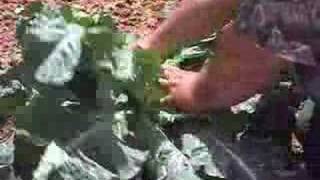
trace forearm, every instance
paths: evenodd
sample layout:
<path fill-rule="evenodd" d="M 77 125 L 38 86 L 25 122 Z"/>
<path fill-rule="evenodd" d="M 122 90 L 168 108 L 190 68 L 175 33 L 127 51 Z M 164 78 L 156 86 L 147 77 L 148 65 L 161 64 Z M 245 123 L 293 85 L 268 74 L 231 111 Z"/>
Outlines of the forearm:
<path fill-rule="evenodd" d="M 163 53 L 165 53 L 168 49 L 187 42 L 197 40 L 213 32 L 214 29 L 220 29 L 225 21 L 231 18 L 232 12 L 237 6 L 237 0 L 186 0 L 182 2 L 180 7 L 152 34 L 144 39 L 142 44 L 143 48 L 157 50 Z"/>
<path fill-rule="evenodd" d="M 212 98 L 203 98 L 212 100 L 207 102 L 213 107 L 210 109 L 223 108 L 229 107 L 249 98 L 256 93 L 262 93 L 270 89 L 273 83 L 279 79 L 280 74 L 280 70 L 286 70 L 288 64 L 274 55 L 270 49 L 259 47 L 256 43 L 256 39 L 245 34 L 239 34 L 236 29 L 236 25 L 232 24 L 223 28 L 221 36 L 217 41 L 216 52 L 216 58 L 208 64 L 207 68 L 203 69 L 202 73 L 207 82 L 207 94 L 211 94 Z"/>

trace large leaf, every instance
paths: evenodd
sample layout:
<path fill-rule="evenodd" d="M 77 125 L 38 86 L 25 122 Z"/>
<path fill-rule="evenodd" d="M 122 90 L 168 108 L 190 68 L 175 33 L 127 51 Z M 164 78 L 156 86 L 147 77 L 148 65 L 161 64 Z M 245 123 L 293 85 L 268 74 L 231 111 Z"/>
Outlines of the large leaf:
<path fill-rule="evenodd" d="M 100 179 L 109 180 L 115 180 L 119 179 L 116 175 L 105 169 L 86 156 L 80 151 L 74 154 L 69 154 L 61 148 L 57 146 L 55 142 L 52 142 L 47 148 L 40 162 L 38 167 L 35 171 L 33 175 L 33 180 L 56 180 L 60 179 L 79 180 L 102 180 Z"/>
<path fill-rule="evenodd" d="M 79 149 L 89 157 L 102 166 L 107 169 L 116 174 L 122 179 L 130 179 L 136 176 L 141 171 L 148 154 L 148 152 L 137 149 L 126 144 L 114 135 L 111 129 L 111 123 L 108 118 L 103 122 L 99 122 L 93 127 L 88 131 L 80 135 L 80 137 L 72 141 L 72 143 L 68 146 L 75 150 Z"/>
<path fill-rule="evenodd" d="M 56 45 L 56 46 L 41 65 L 39 67 L 35 73 L 35 77 L 39 82 L 47 84 L 61 86 L 73 79 L 75 69 L 80 62 L 81 50 L 81 38 L 83 34 L 83 30 L 81 26 L 71 24 L 67 26 L 66 31 L 64 36 Z"/>
<path fill-rule="evenodd" d="M 81 41 L 85 31 L 82 27 L 76 24 L 67 24 L 62 15 L 57 11 L 54 15 L 47 13 L 37 13 L 33 19 L 28 23 L 21 40 L 25 53 L 27 57 L 27 61 L 31 61 L 31 66 L 36 66 L 30 69 L 35 69 L 34 76 L 38 82 L 50 85 L 58 86 L 62 86 L 73 78 L 75 69 L 80 62 L 81 52 L 82 52 Z"/>
<path fill-rule="evenodd" d="M 209 151 L 208 147 L 198 138 L 191 134 L 184 134 L 182 137 L 182 152 L 190 159 L 191 163 L 195 170 L 199 171 L 203 171 L 202 174 L 207 174 L 205 175 L 209 177 L 224 178 L 224 177 L 213 161 L 213 158 Z"/>
<path fill-rule="evenodd" d="M 150 151 L 151 156 L 147 164 L 147 176 L 151 179 L 164 180 L 202 180 L 196 174 L 195 170 L 193 168 L 191 163 L 184 155 L 168 138 L 155 124 L 153 124 L 151 118 L 147 115 L 142 115 L 136 125 L 139 129 L 135 130 L 140 143 L 144 143 Z"/>

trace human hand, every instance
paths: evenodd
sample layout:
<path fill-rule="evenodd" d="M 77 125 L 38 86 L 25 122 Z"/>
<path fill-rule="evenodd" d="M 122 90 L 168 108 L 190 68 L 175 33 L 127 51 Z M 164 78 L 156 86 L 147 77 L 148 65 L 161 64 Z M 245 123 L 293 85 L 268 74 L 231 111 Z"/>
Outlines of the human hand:
<path fill-rule="evenodd" d="M 202 114 L 209 110 L 207 104 L 208 100 L 206 96 L 206 92 L 207 90 L 203 84 L 202 78 L 202 74 L 198 72 L 185 71 L 173 66 L 163 66 L 161 73 L 161 77 L 159 81 L 162 87 L 169 94 L 161 100 L 161 104 L 166 106 L 173 107 L 184 112 Z"/>

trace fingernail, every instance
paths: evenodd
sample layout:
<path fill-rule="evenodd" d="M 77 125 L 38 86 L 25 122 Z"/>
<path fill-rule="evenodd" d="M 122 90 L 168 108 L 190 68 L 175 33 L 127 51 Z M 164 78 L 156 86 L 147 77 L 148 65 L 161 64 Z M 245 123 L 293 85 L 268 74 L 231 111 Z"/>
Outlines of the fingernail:
<path fill-rule="evenodd" d="M 165 104 L 169 104 L 173 99 L 173 96 L 171 95 L 167 95 L 169 96 L 165 96 L 165 97 L 160 99 L 160 104 L 165 105 Z"/>
<path fill-rule="evenodd" d="M 163 78 L 159 78 L 158 81 L 160 84 L 160 85 L 165 86 L 169 85 L 169 81 Z"/>

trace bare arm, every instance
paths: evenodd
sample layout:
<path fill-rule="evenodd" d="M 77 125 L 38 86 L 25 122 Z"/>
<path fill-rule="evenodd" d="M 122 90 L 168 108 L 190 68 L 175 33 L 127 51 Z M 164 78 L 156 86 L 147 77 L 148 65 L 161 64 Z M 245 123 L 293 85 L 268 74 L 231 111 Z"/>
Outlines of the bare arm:
<path fill-rule="evenodd" d="M 153 33 L 142 40 L 139 44 L 142 48 L 147 49 L 151 49 L 159 51 L 165 53 L 169 48 L 174 47 L 178 44 L 182 44 L 186 42 L 191 41 L 197 40 L 213 32 L 214 29 L 220 29 L 226 20 L 231 19 L 232 12 L 237 6 L 237 0 L 184 0 L 176 11 Z"/>
<path fill-rule="evenodd" d="M 276 55 L 269 49 L 258 46 L 254 37 L 244 34 L 239 34 L 234 23 L 230 23 L 230 25 L 223 27 L 221 35 L 217 41 L 216 52 L 217 53 L 215 59 L 209 63 L 206 68 L 202 69 L 202 74 L 204 77 L 203 83 L 207 84 L 207 88 L 203 88 L 211 98 L 205 97 L 204 101 L 208 102 L 210 107 L 207 109 L 218 109 L 222 107 L 227 108 L 249 98 L 256 93 L 263 93 L 269 91 L 273 83 L 280 79 L 280 71 L 286 71 L 290 65 L 290 64 Z"/>

